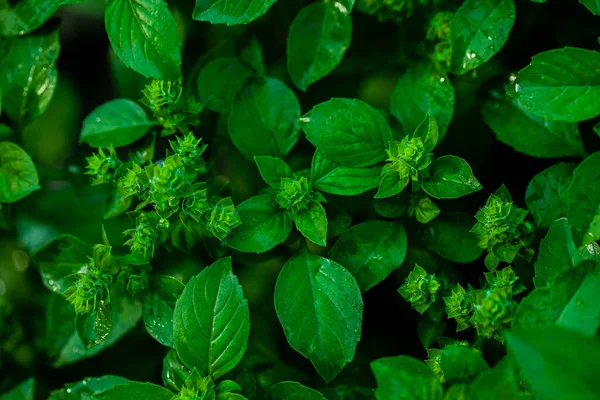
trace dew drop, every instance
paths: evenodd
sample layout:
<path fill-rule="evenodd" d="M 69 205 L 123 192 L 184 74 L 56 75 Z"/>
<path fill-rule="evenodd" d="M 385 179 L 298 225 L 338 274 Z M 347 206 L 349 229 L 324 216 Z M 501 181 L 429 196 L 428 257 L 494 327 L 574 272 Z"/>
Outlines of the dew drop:
<path fill-rule="evenodd" d="M 97 122 L 101 122 L 101 118 L 97 117 L 96 117 L 95 121 Z"/>

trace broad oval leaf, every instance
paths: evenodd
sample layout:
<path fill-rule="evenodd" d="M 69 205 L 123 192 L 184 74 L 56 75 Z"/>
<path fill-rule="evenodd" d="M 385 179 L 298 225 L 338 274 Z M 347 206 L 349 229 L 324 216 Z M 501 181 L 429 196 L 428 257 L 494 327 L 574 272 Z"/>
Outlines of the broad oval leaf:
<path fill-rule="evenodd" d="M 34 400 L 35 382 L 35 378 L 30 378 L 15 386 L 10 390 L 0 396 L 0 400 Z"/>
<path fill-rule="evenodd" d="M 328 158 L 348 167 L 365 167 L 373 165 L 387 158 L 386 149 L 389 141 L 393 140 L 391 130 L 384 116 L 377 110 L 365 103 L 356 99 L 334 98 L 328 101 L 317 105 L 301 118 L 301 125 L 309 141 Z"/>
<path fill-rule="evenodd" d="M 363 304 L 360 289 L 354 277 L 343 267 L 335 262 L 308 252 L 306 248 L 291 258 L 283 267 L 277 279 L 275 290 L 275 310 L 291 347 L 310 360 L 318 372 L 327 383 L 333 380 L 349 361 L 353 359 L 358 341 L 360 341 Z"/>
<path fill-rule="evenodd" d="M 173 397 L 173 393 L 162 387 L 152 383 L 144 383 L 131 381 L 124 384 L 116 385 L 109 389 L 93 396 L 94 399 L 103 400 L 114 400 L 137 399 L 160 400 L 169 400 Z"/>
<path fill-rule="evenodd" d="M 137 102 L 127 99 L 115 99 L 101 105 L 93 110 L 84 120 L 79 142 L 84 142 L 93 147 L 120 147 L 130 144 L 144 136 L 154 124 L 147 116 L 145 111 Z"/>
<path fill-rule="evenodd" d="M 200 21 L 207 21 L 216 24 L 223 23 L 229 25 L 246 24 L 266 13 L 267 11 L 277 0 L 196 0 L 196 4 L 193 13 L 193 19 Z"/>
<path fill-rule="evenodd" d="M 246 200 L 237 206 L 236 209 L 242 222 L 225 240 L 226 244 L 232 248 L 244 252 L 263 253 L 273 248 L 284 241 L 288 236 L 292 227 L 292 221 L 289 217 L 269 195 L 259 195 Z"/>
<path fill-rule="evenodd" d="M 94 395 L 97 395 L 117 385 L 127 384 L 128 380 L 119 376 L 109 375 L 105 375 L 97 378 L 86 378 L 78 382 L 66 384 L 64 388 L 51 392 L 50 396 L 47 400 L 77 400 L 88 399 Z"/>
<path fill-rule="evenodd" d="M 201 71 L 197 79 L 196 86 L 199 100 L 210 110 L 221 112 L 226 111 L 230 108 L 235 97 L 250 77 L 253 76 L 253 72 L 247 67 L 237 58 L 232 57 L 230 58 L 218 58 L 207 63 Z"/>
<path fill-rule="evenodd" d="M 284 381 L 271 386 L 267 391 L 265 395 L 265 400 L 326 400 L 326 398 L 319 392 L 296 382 Z"/>
<path fill-rule="evenodd" d="M 600 52 L 572 47 L 566 47 L 540 53 L 534 56 L 531 63 L 519 72 L 515 84 L 515 88 L 518 100 L 529 112 L 551 120 L 575 122 L 586 120 L 594 117 L 600 114 Z"/>
<path fill-rule="evenodd" d="M 29 35 L 0 41 L 0 77 L 0 90 L 3 100 L 3 110 L 12 121 L 14 128 L 21 129 L 44 113 L 48 107 L 57 86 L 58 76 L 56 61 L 60 53 L 59 32 L 58 28 L 52 26 Z"/>
<path fill-rule="evenodd" d="M 380 282 L 401 265 L 406 255 L 407 247 L 407 237 L 404 226 L 393 222 L 373 220 L 357 224 L 345 232 L 336 242 L 329 252 L 329 258 L 346 267 L 354 276 L 363 292 Z"/>
<path fill-rule="evenodd" d="M 296 215 L 295 223 L 297 228 L 300 232 L 303 235 L 312 242 L 321 246 L 326 246 L 328 222 L 326 213 L 321 203 L 313 200 L 308 206 L 309 207 Z"/>
<path fill-rule="evenodd" d="M 451 121 L 454 112 L 455 96 L 454 88 L 445 73 L 439 71 L 433 63 L 419 65 L 413 68 L 409 68 L 400 78 L 396 84 L 390 100 L 390 113 L 399 120 L 405 134 L 412 134 L 423 121 L 427 114 L 431 115 L 437 123 L 439 131 L 439 141 L 443 138 Z"/>
<path fill-rule="evenodd" d="M 583 5 L 591 12 L 595 15 L 600 15 L 600 1 L 598 0 L 579 0 L 579 2 Z"/>
<path fill-rule="evenodd" d="M 15 144 L 10 142 L 0 142 L 0 203 L 12 203 L 22 199 L 34 191 L 40 189 L 39 180 L 36 168 L 30 157 L 22 148 Z"/>
<path fill-rule="evenodd" d="M 276 189 L 280 189 L 280 183 L 282 178 L 292 178 L 293 174 L 291 168 L 282 159 L 266 156 L 258 156 L 254 158 L 262 178 L 268 185 Z"/>
<path fill-rule="evenodd" d="M 470 231 L 477 221 L 472 217 L 463 213 L 442 213 L 424 227 L 424 231 L 421 240 L 426 247 L 434 251 L 444 258 L 457 263 L 466 263 L 473 262 L 481 256 L 484 250 L 478 246 L 478 237 Z"/>
<path fill-rule="evenodd" d="M 578 232 L 580 237 L 576 238 L 576 244 L 580 246 L 581 242 L 585 245 L 592 243 L 600 238 L 600 151 L 589 156 L 574 170 L 572 180 L 567 193 L 568 200 L 567 217 L 572 227 Z"/>
<path fill-rule="evenodd" d="M 267 156 L 283 158 L 289 153 L 296 143 L 299 137 L 299 128 L 300 106 L 295 94 L 280 81 L 273 78 L 261 78 L 249 83 L 246 87 L 239 92 L 235 99 L 229 115 L 229 133 L 234 144 L 245 157 L 254 162 L 254 156 Z"/>
<path fill-rule="evenodd" d="M 464 159 L 451 155 L 447 155 L 434 160 L 430 167 L 430 176 L 423 181 L 423 190 L 432 197 L 439 199 L 452 199 L 464 196 L 473 193 L 482 189 L 481 185 L 474 175 L 470 166 Z"/>
<path fill-rule="evenodd" d="M 215 262 L 189 281 L 175 306 L 174 319 L 174 344 L 180 359 L 190 369 L 196 368 L 202 376 L 210 375 L 215 379 L 230 371 L 238 364 L 246 350 L 250 328 L 249 309 L 241 287 L 232 271 L 231 258 L 227 257 Z"/>
<path fill-rule="evenodd" d="M 441 356 L 440 367 L 444 374 L 445 382 L 452 383 L 462 382 L 463 383 L 470 383 L 480 374 L 488 370 L 489 367 L 485 360 L 473 349 L 466 347 L 455 345 L 445 346 L 441 351 Z"/>
<path fill-rule="evenodd" d="M 317 2 L 304 7 L 295 18 L 291 26 L 287 41 L 287 67 L 294 84 L 304 92 L 312 84 L 330 73 L 341 61 L 350 44 L 352 33 L 352 21 L 348 9 L 339 2 Z"/>
<path fill-rule="evenodd" d="M 375 396 L 377 400 L 388 400 L 392 399 L 405 400 L 441 400 L 443 396 L 443 389 L 439 379 L 425 363 L 412 357 L 402 356 L 380 358 L 372 362 L 370 366 L 375 376 L 377 383 L 377 388 L 375 392 Z"/>
<path fill-rule="evenodd" d="M 316 150 L 313 156 L 311 167 L 311 180 L 314 187 L 324 192 L 338 195 L 349 196 L 357 195 L 378 187 L 380 178 L 381 166 L 375 166 L 359 168 L 346 167 L 336 162 L 325 157 L 322 152 Z"/>
<path fill-rule="evenodd" d="M 576 164 L 570 163 L 557 163 L 535 175 L 529 183 L 527 187 L 525 196 L 527 207 L 538 226 L 543 227 L 549 227 L 557 219 L 565 215 L 567 210 L 566 195 Z"/>
<path fill-rule="evenodd" d="M 126 66 L 146 77 L 164 80 L 177 80 L 181 75 L 181 56 L 180 52 L 181 42 L 176 23 L 164 0 L 108 0 L 105 11 L 105 20 L 106 30 L 114 51 Z"/>
<path fill-rule="evenodd" d="M 4 1 L 0 8 L 0 36 L 6 37 L 15 36 L 21 36 L 30 33 L 39 27 L 51 17 L 56 11 L 60 4 L 60 0 L 20 0 L 18 1 Z"/>
<path fill-rule="evenodd" d="M 165 275 L 159 275 L 151 282 L 151 292 L 146 295 L 143 301 L 143 313 L 142 313 L 144 324 L 149 334 L 164 346 L 170 347 L 174 347 L 173 338 L 173 317 L 175 304 L 185 287 L 180 281 L 173 277 Z"/>
<path fill-rule="evenodd" d="M 453 73 L 461 75 L 483 64 L 493 57 L 504 46 L 515 21 L 515 9 L 514 0 L 465 0 L 453 16 L 451 24 L 451 40 L 452 52 L 451 65 Z"/>
<path fill-rule="evenodd" d="M 525 106 L 517 101 L 495 95 L 495 98 L 486 102 L 482 109 L 484 121 L 494 132 L 498 140 L 519 152 L 535 157 L 548 158 L 573 156 L 578 157 L 585 155 L 585 152 L 578 128 L 576 123 L 560 121 L 552 121 L 528 112 Z"/>

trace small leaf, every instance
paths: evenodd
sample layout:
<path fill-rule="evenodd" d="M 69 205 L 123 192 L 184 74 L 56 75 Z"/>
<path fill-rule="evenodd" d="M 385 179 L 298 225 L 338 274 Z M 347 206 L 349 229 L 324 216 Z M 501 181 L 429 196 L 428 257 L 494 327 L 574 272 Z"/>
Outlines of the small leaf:
<path fill-rule="evenodd" d="M 600 15 L 600 2 L 597 0 L 579 0 L 579 2 L 583 5 L 591 12 L 595 15 Z"/>
<path fill-rule="evenodd" d="M 423 182 L 423 190 L 432 197 L 439 199 L 451 199 L 461 197 L 473 193 L 482 189 L 482 186 L 473 174 L 472 169 L 464 159 L 458 157 L 447 155 L 434 160 L 430 167 L 430 174 L 432 175 Z"/>
<path fill-rule="evenodd" d="M 237 206 L 236 209 L 242 222 L 225 240 L 227 245 L 239 251 L 261 253 L 268 251 L 284 241 L 288 236 L 292 227 L 292 222 L 289 217 L 269 195 L 259 195 L 246 200 Z"/>
<path fill-rule="evenodd" d="M 422 243 L 429 249 L 434 251 L 443 257 L 451 261 L 459 263 L 467 263 L 475 261 L 480 257 L 484 250 L 478 246 L 478 237 L 469 231 L 477 221 L 474 218 L 464 213 L 442 213 L 425 226 L 422 238 Z"/>
<path fill-rule="evenodd" d="M 455 382 L 469 383 L 473 381 L 478 375 L 488 370 L 489 367 L 483 358 L 471 348 L 460 346 L 446 346 L 441 351 L 441 357 L 440 366 L 444 374 L 445 381 L 449 383 L 457 383 Z"/>
<path fill-rule="evenodd" d="M 567 47 L 540 53 L 534 56 L 531 63 L 518 73 L 515 88 L 518 100 L 529 112 L 547 119 L 560 121 L 577 122 L 592 118 L 600 114 L 600 52 L 572 47 Z"/>
<path fill-rule="evenodd" d="M 301 118 L 301 125 L 309 141 L 322 152 L 324 156 L 347 167 L 368 167 L 386 159 L 387 155 L 385 150 L 389 141 L 393 140 L 391 130 L 384 116 L 377 110 L 362 101 L 355 99 L 333 98 L 328 101 L 317 105 Z"/>
<path fill-rule="evenodd" d="M 567 217 L 572 227 L 577 231 L 581 238 L 576 238 L 576 245 L 582 244 L 585 245 L 592 243 L 600 238 L 600 184 L 600 151 L 589 156 L 574 170 L 572 180 L 567 195 L 568 200 Z"/>
<path fill-rule="evenodd" d="M 565 215 L 567 210 L 566 197 L 568 187 L 571 181 L 573 171 L 577 165 L 572 163 L 558 163 L 542 171 L 533 177 L 527 187 L 525 196 L 527 207 L 538 226 L 543 227 L 550 227 L 555 220 Z"/>
<path fill-rule="evenodd" d="M 280 189 L 280 182 L 281 178 L 289 178 L 294 177 L 290 167 L 282 159 L 265 156 L 258 156 L 254 158 L 260 173 L 264 181 L 270 186 L 276 189 Z"/>
<path fill-rule="evenodd" d="M 535 329 L 530 330 L 514 329 L 505 334 L 509 352 L 518 365 L 521 375 L 532 392 L 546 399 L 552 400 L 573 399 L 595 399 L 600 391 L 600 377 L 597 367 L 597 362 L 600 357 L 600 343 L 596 337 L 589 338 L 578 333 L 559 328 Z"/>
<path fill-rule="evenodd" d="M 215 24 L 219 24 L 224 23 L 228 25 L 246 24 L 266 13 L 267 11 L 277 0 L 212 0 L 208 1 L 202 0 L 196 0 L 196 5 L 193 12 L 193 19 L 200 21 L 206 21 Z"/>
<path fill-rule="evenodd" d="M 321 203 L 313 200 L 310 203 L 307 209 L 299 213 L 296 217 L 295 221 L 297 229 L 308 239 L 315 244 L 322 246 L 326 246 L 327 232 L 328 222 L 326 213 Z"/>
<path fill-rule="evenodd" d="M 22 199 L 40 188 L 38 174 L 35 166 L 29 155 L 19 146 L 10 142 L 0 142 L 0 203 L 12 203 Z"/>
<path fill-rule="evenodd" d="M 44 24 L 56 11 L 60 4 L 60 0 L 20 0 L 15 2 L 5 1 L 0 8 L 0 36 L 6 37 L 15 36 L 22 36 L 33 31 Z"/>
<path fill-rule="evenodd" d="M 311 180 L 315 188 L 327 193 L 348 196 L 358 195 L 375 188 L 379 185 L 381 167 L 377 166 L 362 168 L 356 168 L 346 167 L 334 161 L 327 158 L 318 150 L 316 150 L 313 157 L 311 167 Z"/>
<path fill-rule="evenodd" d="M 180 78 L 181 53 L 180 55 L 181 42 L 176 23 L 164 0 L 108 0 L 105 11 L 105 20 L 106 30 L 114 51 L 126 66 L 134 70 L 144 76 L 162 80 L 175 80 Z"/>
<path fill-rule="evenodd" d="M 297 15 L 291 25 L 287 41 L 287 67 L 294 84 L 304 92 L 313 83 L 328 75 L 341 61 L 350 44 L 352 33 L 352 21 L 348 9 L 338 2 L 317 2 L 304 7 Z"/>
<path fill-rule="evenodd" d="M 327 400 L 322 394 L 317 391 L 302 385 L 296 382 L 287 381 L 285 382 L 281 382 L 269 388 L 265 396 L 265 400 Z"/>
<path fill-rule="evenodd" d="M 64 385 L 65 388 L 53 391 L 48 399 L 49 400 L 77 400 L 88 399 L 94 395 L 97 395 L 106 391 L 117 385 L 127 384 L 128 380 L 119 376 L 109 375 L 105 375 L 97 378 L 86 378 L 81 381 Z"/>
<path fill-rule="evenodd" d="M 309 253 L 307 249 L 303 249 L 285 264 L 278 277 L 275 289 L 275 309 L 290 346 L 304 356 L 310 359 L 317 371 L 327 383 L 333 380 L 345 366 L 354 357 L 356 346 L 360 338 L 361 330 L 363 303 L 359 287 L 352 275 L 340 265 L 328 259 Z"/>
<path fill-rule="evenodd" d="M 487 400 L 492 399 L 515 400 L 523 400 L 519 388 L 517 380 L 517 374 L 506 356 L 494 368 L 481 373 L 471 385 L 469 393 L 468 400 Z"/>
<path fill-rule="evenodd" d="M 210 375 L 215 379 L 227 373 L 238 364 L 246 350 L 250 328 L 249 309 L 241 287 L 232 271 L 231 258 L 227 257 L 215 262 L 189 281 L 175 306 L 174 319 L 174 344 L 180 358 L 189 369 L 196 368 L 202 376 Z"/>
<path fill-rule="evenodd" d="M 254 71 L 256 75 L 260 76 L 264 76 L 266 67 L 265 68 L 264 56 L 263 51 L 259 42 L 254 35 L 250 40 L 248 45 L 243 49 L 240 54 L 240 59 Z"/>
<path fill-rule="evenodd" d="M 174 347 L 173 338 L 173 319 L 175 304 L 184 289 L 184 285 L 180 281 L 173 277 L 165 275 L 159 275 L 151 282 L 151 292 L 144 297 L 143 304 L 143 311 L 142 315 L 145 326 L 149 334 L 161 344 L 168 347 Z"/>
<path fill-rule="evenodd" d="M 339 238 L 329 252 L 329 258 L 341 264 L 353 274 L 363 292 L 380 282 L 401 265 L 406 255 L 407 247 L 407 237 L 404 226 L 393 222 L 373 220 L 354 225 Z"/>
<path fill-rule="evenodd" d="M 1 395 L 0 396 L 0 400 L 34 400 L 34 395 L 35 381 L 32 377 L 14 387 L 9 391 Z"/>
<path fill-rule="evenodd" d="M 392 171 L 381 176 L 378 190 L 374 197 L 376 199 L 382 199 L 387 198 L 398 195 L 408 184 L 410 181 L 409 175 L 402 176 L 396 171 Z"/>
<path fill-rule="evenodd" d="M 262 78 L 252 82 L 239 92 L 235 99 L 229 115 L 229 133 L 234 144 L 245 157 L 253 162 L 255 156 L 267 156 L 283 158 L 289 153 L 296 143 L 299 137 L 299 128 L 300 106 L 295 94 L 280 81 L 273 78 Z"/>
<path fill-rule="evenodd" d="M 101 301 L 92 312 L 85 314 L 76 316 L 75 323 L 78 335 L 86 349 L 90 349 L 100 344 L 107 339 L 112 328 L 111 310 L 108 304 Z"/>
<path fill-rule="evenodd" d="M 154 125 L 154 121 L 149 120 L 144 109 L 137 103 L 128 99 L 115 99 L 101 105 L 93 110 L 84 120 L 79 142 L 84 142 L 88 144 L 92 147 L 120 147 L 130 144 L 144 136 L 150 129 Z"/>
<path fill-rule="evenodd" d="M 137 399 L 160 400 L 170 400 L 174 395 L 168 390 L 160 386 L 150 383 L 143 383 L 130 381 L 129 383 L 116 385 L 109 389 L 93 396 L 94 399 L 103 400 L 122 400 Z"/>
<path fill-rule="evenodd" d="M 377 382 L 377 388 L 375 392 L 375 396 L 377 400 L 442 400 L 443 390 L 439 378 L 435 375 L 426 364 L 421 361 L 411 357 L 405 356 L 390 357 L 380 358 L 370 363 L 370 365 Z"/>
<path fill-rule="evenodd" d="M 218 58 L 209 62 L 204 66 L 199 75 L 197 81 L 197 92 L 199 100 L 210 110 L 214 111 L 223 112 L 229 110 L 236 95 L 242 88 L 249 78 L 253 76 L 253 72 L 248 68 L 237 58 Z"/>

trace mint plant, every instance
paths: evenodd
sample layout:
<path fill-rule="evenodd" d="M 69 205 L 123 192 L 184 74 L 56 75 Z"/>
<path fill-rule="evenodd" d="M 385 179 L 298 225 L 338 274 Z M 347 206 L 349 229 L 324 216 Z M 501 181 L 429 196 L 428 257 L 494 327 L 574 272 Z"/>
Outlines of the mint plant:
<path fill-rule="evenodd" d="M 600 54 L 597 49 L 599 2 L 583 0 L 569 4 L 542 0 L 107 0 L 0 0 L 0 400 L 70 399 L 267 400 L 599 399 L 600 317 Z"/>

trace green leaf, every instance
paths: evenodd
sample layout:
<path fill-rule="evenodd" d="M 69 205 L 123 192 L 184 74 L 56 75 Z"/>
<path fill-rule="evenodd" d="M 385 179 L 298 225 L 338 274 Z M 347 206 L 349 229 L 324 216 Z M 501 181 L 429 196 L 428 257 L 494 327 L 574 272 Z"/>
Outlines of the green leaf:
<path fill-rule="evenodd" d="M 459 263 L 467 263 L 475 261 L 480 257 L 484 250 L 478 246 L 478 237 L 469 231 L 477 221 L 474 218 L 464 213 L 442 213 L 426 225 L 421 241 L 428 248 L 434 251 L 443 257 L 451 261 Z"/>
<path fill-rule="evenodd" d="M 245 157 L 253 162 L 255 156 L 267 156 L 283 158 L 289 153 L 296 143 L 299 137 L 299 128 L 300 106 L 294 93 L 279 80 L 272 78 L 261 78 L 250 83 L 237 94 L 229 115 L 229 133 L 234 144 Z"/>
<path fill-rule="evenodd" d="M 326 246 L 327 232 L 328 222 L 326 213 L 321 203 L 314 200 L 309 204 L 307 209 L 300 212 L 296 217 L 295 222 L 296 226 L 300 233 L 314 243 L 321 246 Z"/>
<path fill-rule="evenodd" d="M 58 77 L 56 63 L 60 50 L 59 35 L 58 28 L 44 29 L 21 38 L 14 38 L 0 41 L 0 58 L 2 62 L 0 66 L 0 91 L 3 95 L 3 111 L 11 120 L 15 129 L 19 131 L 45 112 L 49 105 L 57 85 Z"/>
<path fill-rule="evenodd" d="M 117 385 L 127 384 L 128 380 L 119 376 L 109 375 L 105 375 L 97 378 L 86 378 L 81 381 L 64 385 L 65 388 L 53 391 L 48 399 L 49 400 L 81 400 L 88 399 L 93 396 L 104 392 Z"/>
<path fill-rule="evenodd" d="M 40 188 L 38 174 L 35 166 L 29 155 L 19 146 L 10 142 L 0 142 L 0 203 L 12 203 L 22 199 Z"/>
<path fill-rule="evenodd" d="M 390 357 L 380 358 L 370 363 L 370 365 L 377 382 L 377 388 L 375 392 L 375 396 L 377 400 L 441 400 L 443 391 L 439 378 L 435 375 L 426 364 L 421 361 L 411 357 L 405 356 Z"/>
<path fill-rule="evenodd" d="M 303 8 L 296 16 L 291 25 L 287 41 L 287 66 L 290 76 L 297 87 L 304 92 L 313 83 L 328 75 L 341 61 L 350 44 L 352 33 L 352 21 L 348 9 L 338 2 L 315 2 Z"/>
<path fill-rule="evenodd" d="M 227 245 L 239 251 L 261 253 L 268 251 L 284 241 L 290 233 L 292 226 L 292 221 L 284 211 L 280 210 L 279 206 L 270 195 L 259 195 L 246 200 L 237 206 L 236 209 L 242 222 L 225 240 Z"/>
<path fill-rule="evenodd" d="M 313 156 L 311 167 L 311 180 L 314 187 L 324 192 L 338 195 L 351 196 L 361 194 L 369 190 L 376 188 L 379 184 L 381 167 L 377 166 L 362 168 L 356 168 L 346 167 L 336 162 L 325 157 L 322 152 L 316 150 Z"/>
<path fill-rule="evenodd" d="M 353 274 L 363 293 L 383 280 L 393 271 L 401 265 L 406 255 L 407 247 L 407 236 L 403 225 L 392 222 L 376 220 L 371 220 L 354 226 L 344 233 L 336 242 L 329 252 L 329 258 L 341 264 Z"/>
<path fill-rule="evenodd" d="M 527 206 L 533 218 L 538 226 L 543 227 L 548 227 L 557 219 L 565 215 L 567 210 L 567 205 L 566 200 L 567 192 L 576 164 L 570 163 L 557 163 L 534 176 L 527 186 L 525 198 Z"/>
<path fill-rule="evenodd" d="M 319 392 L 296 382 L 286 381 L 285 382 L 281 382 L 269 388 L 265 395 L 265 400 L 326 400 L 326 398 Z"/>
<path fill-rule="evenodd" d="M 265 64 L 263 51 L 259 42 L 254 35 L 250 40 L 248 45 L 243 49 L 240 54 L 240 59 L 255 72 L 256 75 L 260 76 L 264 76 L 266 67 Z"/>
<path fill-rule="evenodd" d="M 193 19 L 200 21 L 206 21 L 215 24 L 219 24 L 223 23 L 229 25 L 246 24 L 266 13 L 267 11 L 277 0 L 196 0 L 196 5 L 193 12 Z"/>
<path fill-rule="evenodd" d="M 137 102 L 127 99 L 114 99 L 103 104 L 94 109 L 84 120 L 79 142 L 84 142 L 95 148 L 112 146 L 117 147 L 125 146 L 132 143 L 145 135 L 155 123 L 148 118 L 145 111 Z"/>
<path fill-rule="evenodd" d="M 590 338 L 578 333 L 559 328 L 535 329 L 530 330 L 514 329 L 505 334 L 509 352 L 515 360 L 528 387 L 537 395 L 547 400 L 572 399 L 595 399 L 600 391 L 600 375 L 597 368 L 597 362 L 600 358 L 600 343 L 596 337 Z"/>
<path fill-rule="evenodd" d="M 174 347 L 173 338 L 173 319 L 175 304 L 184 289 L 184 284 L 175 278 L 167 275 L 159 275 L 151 282 L 151 292 L 144 297 L 143 304 L 143 313 L 142 313 L 144 324 L 149 334 L 161 344 L 168 347 Z"/>
<path fill-rule="evenodd" d="M 176 351 L 174 349 L 170 349 L 163 360 L 162 379 L 165 387 L 177 393 L 185 383 L 191 372 L 181 361 L 178 356 Z"/>
<path fill-rule="evenodd" d="M 126 66 L 134 70 L 144 76 L 162 80 L 175 80 L 180 78 L 181 53 L 180 55 L 181 42 L 176 23 L 164 0 L 108 0 L 105 11 L 105 20 L 106 30 L 113 49 Z"/>
<path fill-rule="evenodd" d="M 77 315 L 75 319 L 75 324 L 78 335 L 86 349 L 90 349 L 102 343 L 109 335 L 112 328 L 111 308 L 102 301 L 97 305 L 95 310 L 89 313 L 81 315 Z"/>
<path fill-rule="evenodd" d="M 110 389 L 93 396 L 94 399 L 103 400 L 128 400 L 137 399 L 160 400 L 169 400 L 173 397 L 173 393 L 163 387 L 150 383 L 144 383 L 131 381 L 125 384 L 121 384 L 114 386 Z"/>
<path fill-rule="evenodd" d="M 506 356 L 492 369 L 482 372 L 472 384 L 469 393 L 468 400 L 487 400 L 492 399 L 515 400 L 526 400 L 521 396 L 517 379 L 517 374 Z"/>
<path fill-rule="evenodd" d="M 386 159 L 387 155 L 385 150 L 389 141 L 393 140 L 391 130 L 384 116 L 377 110 L 362 101 L 355 99 L 333 98 L 328 101 L 317 105 L 301 118 L 301 126 L 310 142 L 322 152 L 324 156 L 347 167 L 368 167 Z"/>
<path fill-rule="evenodd" d="M 585 152 L 578 128 L 576 123 L 560 121 L 552 121 L 528 112 L 525 106 L 514 100 L 499 96 L 484 103 L 482 110 L 484 121 L 494 132 L 498 140 L 519 152 L 535 157 L 545 158 L 566 157 L 570 156 L 579 157 L 585 155 Z"/>
<path fill-rule="evenodd" d="M 568 270 L 559 276 L 551 287 L 541 287 L 537 288 L 521 301 L 513 321 L 513 326 L 523 328 L 541 328 L 556 325 L 590 336 L 596 335 L 600 326 L 600 299 L 597 295 L 600 291 L 600 264 L 587 261 L 581 263 L 574 269 Z"/>
<path fill-rule="evenodd" d="M 117 184 L 117 185 L 108 195 L 106 199 L 105 208 L 103 218 L 106 219 L 114 218 L 128 211 L 133 203 L 134 197 L 130 195 L 126 192 L 121 184 Z"/>
<path fill-rule="evenodd" d="M 407 186 L 410 181 L 410 175 L 401 175 L 396 171 L 392 171 L 383 175 L 382 174 L 379 184 L 378 190 L 374 197 L 376 199 L 382 199 L 397 195 Z"/>
<path fill-rule="evenodd" d="M 236 95 L 242 88 L 249 78 L 255 74 L 248 68 L 237 58 L 232 57 L 230 58 L 218 58 L 207 63 L 201 71 L 198 77 L 196 87 L 198 98 L 209 110 L 221 112 L 229 110 Z"/>
<path fill-rule="evenodd" d="M 555 221 L 550 227 L 545 237 L 540 244 L 538 258 L 535 264 L 535 275 L 534 282 L 536 287 L 551 286 L 557 277 L 565 272 L 574 268 L 583 261 L 588 260 L 595 260 L 600 261 L 600 247 L 594 243 L 579 249 L 575 246 L 572 235 L 571 227 L 566 218 L 562 218 Z"/>
<path fill-rule="evenodd" d="M 582 238 L 582 241 L 576 239 L 576 245 L 582 243 L 585 245 L 592 243 L 600 238 L 600 184 L 600 152 L 596 152 L 588 157 L 574 170 L 572 180 L 567 193 L 568 200 L 567 217 L 569 222 Z"/>
<path fill-rule="evenodd" d="M 531 63 L 518 73 L 515 88 L 518 100 L 529 112 L 551 120 L 575 122 L 586 120 L 594 117 L 600 114 L 600 52 L 571 47 L 565 47 L 540 53 L 534 56 Z"/>
<path fill-rule="evenodd" d="M 6 393 L 0 396 L 0 400 L 34 400 L 34 393 L 35 379 L 31 378 L 19 384 Z"/>
<path fill-rule="evenodd" d="M 258 156 L 254 158 L 260 173 L 264 181 L 270 186 L 276 189 L 280 189 L 280 182 L 282 178 L 292 178 L 293 174 L 291 169 L 282 159 L 265 156 Z"/>
<path fill-rule="evenodd" d="M 379 199 L 375 198 L 373 201 L 373 207 L 377 213 L 385 218 L 398 218 L 406 214 L 408 209 L 410 193 L 407 191 L 401 192 L 393 196 Z"/>
<path fill-rule="evenodd" d="M 579 0 L 579 2 L 595 15 L 600 15 L 600 1 L 598 0 Z"/>
<path fill-rule="evenodd" d="M 246 350 L 250 328 L 249 309 L 241 287 L 232 271 L 231 258 L 227 257 L 215 262 L 190 280 L 176 304 L 173 323 L 175 348 L 182 362 L 190 369 L 196 368 L 202 376 L 210 375 L 215 379 L 227 373 L 238 364 Z"/>
<path fill-rule="evenodd" d="M 473 349 L 461 346 L 446 346 L 441 351 L 441 357 L 440 366 L 444 374 L 445 381 L 449 383 L 457 383 L 455 382 L 469 383 L 475 379 L 479 374 L 489 370 L 489 367 L 483 358 Z"/>
<path fill-rule="evenodd" d="M 317 371 L 327 383 L 333 380 L 349 361 L 353 359 L 361 331 L 363 303 L 359 287 L 355 279 L 347 270 L 337 263 L 310 253 L 305 248 L 290 259 L 283 267 L 277 279 L 275 290 L 275 309 L 290 346 L 304 356 L 310 359 Z"/>
<path fill-rule="evenodd" d="M 462 75 L 476 68 L 490 60 L 504 45 L 515 22 L 515 6 L 513 0 L 466 0 L 458 9 L 452 18 L 451 27 L 451 37 L 452 55 L 451 64 L 453 73 Z"/>
<path fill-rule="evenodd" d="M 41 26 L 45 22 L 55 13 L 59 6 L 59 0 L 20 0 L 18 1 L 3 1 L 0 7 L 0 36 L 8 37 L 11 36 L 22 36 L 31 32 Z"/>
<path fill-rule="evenodd" d="M 440 140 L 444 137 L 453 115 L 454 111 L 455 96 L 454 89 L 448 77 L 432 63 L 426 63 L 408 69 L 406 73 L 401 76 L 396 85 L 390 100 L 390 113 L 399 120 L 403 133 L 412 134 L 422 122 L 426 115 L 430 114 L 436 121 L 438 125 Z"/>
<path fill-rule="evenodd" d="M 463 159 L 455 156 L 447 155 L 434 160 L 429 169 L 431 176 L 425 180 L 422 185 L 424 191 L 431 196 L 438 199 L 451 199 L 458 198 L 473 193 L 482 189 L 481 185 L 475 177 L 469 164 Z"/>

